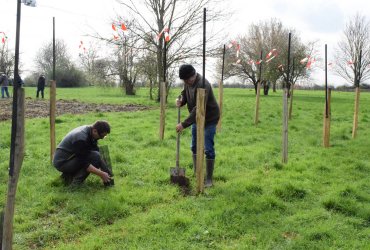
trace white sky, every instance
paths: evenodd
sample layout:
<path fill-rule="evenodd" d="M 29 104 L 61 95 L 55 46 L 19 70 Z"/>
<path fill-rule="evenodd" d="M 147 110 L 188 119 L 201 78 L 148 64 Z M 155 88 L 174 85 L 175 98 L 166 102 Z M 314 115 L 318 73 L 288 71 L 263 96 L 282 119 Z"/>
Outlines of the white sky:
<path fill-rule="evenodd" d="M 319 52 L 324 59 L 324 44 L 328 44 L 329 61 L 331 61 L 331 52 L 341 38 L 342 30 L 347 20 L 357 12 L 370 18 L 370 0 L 252 0 L 225 0 L 225 6 L 235 14 L 228 21 L 228 31 L 230 39 L 246 32 L 249 24 L 272 18 L 277 18 L 282 21 L 284 26 L 296 29 L 300 34 L 304 42 L 315 40 L 319 40 Z M 94 30 L 108 37 L 112 36 L 111 21 L 118 13 L 122 13 L 123 9 L 115 0 L 37 0 L 37 7 L 29 7 L 22 4 L 21 26 L 20 59 L 23 64 L 24 76 L 34 69 L 33 60 L 40 47 L 52 40 L 52 16 L 56 17 L 56 38 L 61 38 L 65 40 L 74 59 L 77 59 L 79 51 L 78 45 L 82 39 L 86 45 L 90 39 L 84 35 L 94 33 Z M 14 48 L 15 44 L 16 10 L 16 0 L 0 0 L 0 30 L 7 34 L 10 48 Z M 316 69 L 313 75 L 313 82 L 323 85 L 324 74 L 322 70 Z M 344 84 L 343 80 L 329 74 L 329 84 Z M 212 72 L 214 68 L 210 65 L 207 69 Z M 212 78 L 211 74 L 206 78 Z"/>

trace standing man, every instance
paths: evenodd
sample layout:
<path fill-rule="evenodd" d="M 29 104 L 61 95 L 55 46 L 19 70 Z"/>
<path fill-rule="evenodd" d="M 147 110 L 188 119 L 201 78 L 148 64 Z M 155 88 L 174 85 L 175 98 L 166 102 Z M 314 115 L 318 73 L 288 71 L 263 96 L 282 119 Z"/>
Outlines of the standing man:
<path fill-rule="evenodd" d="M 5 98 L 4 94 L 6 94 L 7 98 L 9 98 L 8 85 L 9 87 L 9 80 L 6 74 L 5 73 L 1 73 L 0 75 L 0 79 L 1 91 L 2 98 Z"/>
<path fill-rule="evenodd" d="M 196 97 L 198 88 L 205 88 L 206 97 L 205 98 L 206 105 L 205 124 L 205 141 L 204 143 L 206 159 L 206 180 L 205 187 L 211 187 L 213 184 L 213 175 L 215 159 L 214 138 L 216 132 L 216 128 L 220 115 L 220 111 L 210 84 L 206 79 L 204 84 L 202 81 L 202 76 L 196 72 L 193 66 L 189 64 L 180 65 L 179 72 L 179 78 L 184 81 L 184 88 L 181 94 L 181 99 L 177 99 L 176 106 L 180 107 L 186 104 L 190 114 L 185 120 L 176 126 L 176 130 L 179 134 L 184 129 L 192 125 L 192 138 L 191 149 L 193 153 L 193 160 L 194 174 L 196 171 L 196 130 L 197 132 L 196 123 Z"/>
<path fill-rule="evenodd" d="M 98 140 L 103 138 L 110 133 L 110 126 L 108 122 L 104 121 L 96 121 L 94 124 L 81 126 L 74 129 L 68 133 L 57 147 L 53 160 L 53 164 L 56 169 L 62 173 L 62 177 L 67 184 L 80 184 L 92 173 L 100 177 L 105 185 L 113 185 L 112 173 L 103 161 L 102 161 L 97 144 Z"/>
<path fill-rule="evenodd" d="M 46 79 L 45 81 L 45 77 L 42 73 L 38 79 L 37 88 L 37 93 L 36 98 L 39 98 L 39 92 L 41 92 L 41 95 L 43 99 L 44 97 L 44 93 L 45 83 Z"/>

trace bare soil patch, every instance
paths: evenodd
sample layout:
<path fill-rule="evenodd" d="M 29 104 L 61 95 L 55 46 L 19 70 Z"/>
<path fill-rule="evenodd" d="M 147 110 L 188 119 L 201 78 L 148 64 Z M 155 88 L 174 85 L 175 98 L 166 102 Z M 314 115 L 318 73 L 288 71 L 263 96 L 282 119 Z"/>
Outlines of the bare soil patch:
<path fill-rule="evenodd" d="M 79 102 L 76 100 L 61 100 L 56 100 L 56 108 L 57 116 L 64 114 L 83 114 L 91 112 L 129 112 L 149 109 L 149 107 L 143 105 L 129 104 L 122 105 L 112 104 L 105 104 L 85 103 Z M 36 118 L 49 117 L 49 100 L 26 98 L 25 103 L 26 110 L 25 111 L 25 118 Z M 0 100 L 0 121 L 10 120 L 12 116 L 12 98 L 5 98 Z"/>

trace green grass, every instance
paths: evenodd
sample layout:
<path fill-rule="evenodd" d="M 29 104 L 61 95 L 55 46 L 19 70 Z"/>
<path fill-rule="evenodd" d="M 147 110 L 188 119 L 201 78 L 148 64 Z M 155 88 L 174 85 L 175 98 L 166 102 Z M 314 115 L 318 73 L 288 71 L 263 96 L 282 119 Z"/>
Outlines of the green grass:
<path fill-rule="evenodd" d="M 322 135 L 324 100 L 322 91 L 295 91 L 293 117 L 289 124 L 289 159 L 287 164 L 281 164 L 282 112 L 282 102 L 281 91 L 261 98 L 260 124 L 254 126 L 255 95 L 252 89 L 225 89 L 224 114 L 221 133 L 216 135 L 216 151 L 215 186 L 201 195 L 184 196 L 177 187 L 169 184 L 169 169 L 175 165 L 176 134 L 174 130 L 176 122 L 176 111 L 174 100 L 180 90 L 175 88 L 170 94 L 166 118 L 165 140 L 159 142 L 159 111 L 158 104 L 148 99 L 148 89 L 140 89 L 136 96 L 126 97 L 117 89 L 82 88 L 78 89 L 58 89 L 58 99 L 76 99 L 84 102 L 125 104 L 131 103 L 148 105 L 155 108 L 147 111 L 119 113 L 92 113 L 84 115 L 63 115 L 58 117 L 56 127 L 57 142 L 71 129 L 82 124 L 89 124 L 98 119 L 107 119 L 112 125 L 111 134 L 99 144 L 108 144 L 114 168 L 116 185 L 112 188 L 103 188 L 100 179 L 91 175 L 84 185 L 78 188 L 64 187 L 59 179 L 59 174 L 49 163 L 49 123 L 47 118 L 26 120 L 26 153 L 18 185 L 14 223 L 14 249 L 220 249 L 370 249 L 370 194 L 369 127 L 370 93 L 361 93 L 358 138 L 351 139 L 354 98 L 354 93 L 332 92 L 331 148 L 322 148 Z M 8 178 L 7 171 L 9 159 L 10 121 L 0 123 L 1 138 L 0 145 L 0 205 L 4 206 Z M 191 170 L 190 133 L 188 128 L 181 136 L 181 149 L 180 166 L 187 168 L 193 191 L 196 183 Z M 26 95 L 34 97 L 35 88 L 26 89 Z"/>

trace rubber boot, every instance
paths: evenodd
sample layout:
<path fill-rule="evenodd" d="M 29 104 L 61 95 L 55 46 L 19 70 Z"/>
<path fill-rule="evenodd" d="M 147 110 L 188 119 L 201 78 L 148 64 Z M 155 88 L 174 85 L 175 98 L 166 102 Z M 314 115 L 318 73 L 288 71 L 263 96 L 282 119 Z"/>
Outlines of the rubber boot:
<path fill-rule="evenodd" d="M 73 175 L 71 174 L 66 173 L 62 173 L 62 175 L 60 176 L 65 185 L 70 185 L 73 179 Z"/>
<path fill-rule="evenodd" d="M 193 162 L 193 166 L 194 176 L 196 176 L 196 161 L 197 155 L 195 154 L 192 155 Z"/>
<path fill-rule="evenodd" d="M 206 181 L 205 186 L 206 188 L 214 186 L 213 185 L 213 179 L 214 163 L 215 159 L 206 159 Z"/>

